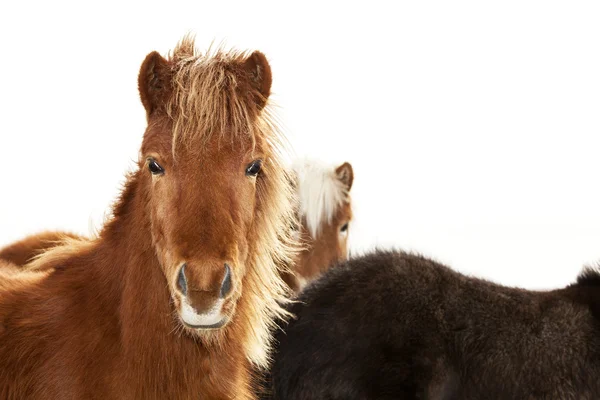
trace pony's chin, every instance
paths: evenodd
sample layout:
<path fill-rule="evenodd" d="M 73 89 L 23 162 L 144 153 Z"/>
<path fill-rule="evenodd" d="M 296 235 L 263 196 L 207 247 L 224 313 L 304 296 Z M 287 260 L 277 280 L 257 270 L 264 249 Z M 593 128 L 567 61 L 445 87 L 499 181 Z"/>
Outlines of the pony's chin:
<path fill-rule="evenodd" d="M 222 319 L 215 323 L 204 325 L 196 325 L 188 323 L 183 320 L 182 321 L 183 325 L 188 328 L 194 330 L 212 330 L 219 329 L 223 327 L 229 322 L 229 318 L 227 317 L 223 317 Z"/>

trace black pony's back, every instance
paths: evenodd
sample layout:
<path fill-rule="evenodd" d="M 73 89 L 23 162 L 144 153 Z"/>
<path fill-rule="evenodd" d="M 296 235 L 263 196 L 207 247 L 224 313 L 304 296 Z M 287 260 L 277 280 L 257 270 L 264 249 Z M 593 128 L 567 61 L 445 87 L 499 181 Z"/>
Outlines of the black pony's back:
<path fill-rule="evenodd" d="M 511 398 L 590 399 L 600 396 L 600 330 L 587 304 L 577 300 L 579 284 L 555 292 L 535 292 L 505 287 L 481 280 L 464 276 L 444 266 L 420 256 L 397 252 L 375 252 L 333 268 L 306 289 L 289 310 L 298 317 L 276 334 L 276 351 L 269 384 L 275 399 L 297 400 L 302 399 L 507 399 Z M 586 285 L 597 279 L 593 272 L 585 276 Z"/>

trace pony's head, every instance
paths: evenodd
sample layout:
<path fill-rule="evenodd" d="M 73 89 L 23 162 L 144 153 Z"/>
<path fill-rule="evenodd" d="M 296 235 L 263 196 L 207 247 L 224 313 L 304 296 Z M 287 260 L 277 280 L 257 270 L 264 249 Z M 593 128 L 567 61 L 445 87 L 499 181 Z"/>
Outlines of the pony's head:
<path fill-rule="evenodd" d="M 139 75 L 139 89 L 142 102 L 146 110 L 148 123 L 140 153 L 140 188 L 145 194 L 148 226 L 155 252 L 162 267 L 178 318 L 187 331 L 195 334 L 225 326 L 231 321 L 241 296 L 254 296 L 255 317 L 281 312 L 276 303 L 282 290 L 275 265 L 277 258 L 287 258 L 290 244 L 284 230 L 292 217 L 291 192 L 287 176 L 278 159 L 280 139 L 269 115 L 267 104 L 271 86 L 271 69 L 265 57 L 261 52 L 247 53 L 217 50 L 207 55 L 198 55 L 192 39 L 185 38 L 166 59 L 156 52 L 150 53 L 142 64 Z M 270 318 L 256 318 L 255 324 L 270 324 Z M 260 336 L 265 327 L 257 326 L 255 334 Z"/>
<path fill-rule="evenodd" d="M 313 279 L 319 274 L 337 262 L 348 258 L 348 237 L 352 215 L 350 192 L 353 182 L 353 168 L 348 162 L 336 167 L 324 165 L 314 160 L 303 160 L 297 163 L 292 167 L 296 177 L 296 188 L 298 193 L 299 203 L 300 238 L 305 245 L 304 250 L 299 254 L 295 270 L 296 275 L 303 280 Z"/>

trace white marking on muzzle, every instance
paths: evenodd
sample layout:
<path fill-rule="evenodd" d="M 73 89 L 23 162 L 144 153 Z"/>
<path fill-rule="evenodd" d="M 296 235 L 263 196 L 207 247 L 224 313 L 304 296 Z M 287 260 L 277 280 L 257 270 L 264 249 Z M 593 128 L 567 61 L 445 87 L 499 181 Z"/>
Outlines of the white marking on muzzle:
<path fill-rule="evenodd" d="M 219 298 L 208 312 L 199 315 L 192 306 L 188 303 L 185 297 L 182 300 L 181 315 L 182 321 L 191 326 L 209 326 L 219 324 L 226 317 L 221 313 L 224 300 Z"/>

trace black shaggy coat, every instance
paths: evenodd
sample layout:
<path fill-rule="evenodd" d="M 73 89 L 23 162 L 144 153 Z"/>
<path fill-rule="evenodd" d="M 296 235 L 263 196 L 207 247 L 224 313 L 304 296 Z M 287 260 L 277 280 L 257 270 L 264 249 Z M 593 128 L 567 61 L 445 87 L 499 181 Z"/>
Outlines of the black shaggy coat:
<path fill-rule="evenodd" d="M 327 272 L 324 276 L 306 289 L 290 310 L 298 317 L 277 334 L 278 350 L 274 357 L 270 386 L 276 399 L 294 400 L 339 399 L 434 399 L 439 400 L 538 399 L 600 399 L 600 274 L 586 269 L 575 284 L 559 290 L 540 292 L 504 287 L 484 280 L 468 277 L 423 257 L 399 252 L 378 252 L 348 262 Z"/>

